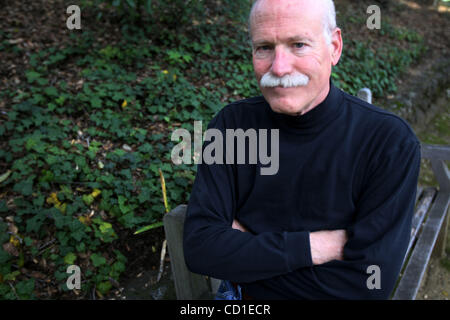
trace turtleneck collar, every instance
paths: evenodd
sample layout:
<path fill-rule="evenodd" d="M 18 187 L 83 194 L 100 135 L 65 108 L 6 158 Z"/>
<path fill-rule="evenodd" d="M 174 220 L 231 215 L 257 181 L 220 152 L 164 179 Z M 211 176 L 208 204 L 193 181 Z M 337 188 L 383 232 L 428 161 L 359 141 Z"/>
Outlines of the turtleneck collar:
<path fill-rule="evenodd" d="M 309 133 L 317 131 L 332 120 L 337 117 L 342 106 L 341 99 L 342 101 L 342 94 L 339 89 L 334 86 L 330 78 L 330 88 L 327 96 L 324 101 L 323 101 L 315 107 L 304 114 L 295 116 L 274 112 L 267 102 L 267 107 L 269 110 L 270 116 L 282 127 L 290 131 L 294 131 L 297 133 Z"/>

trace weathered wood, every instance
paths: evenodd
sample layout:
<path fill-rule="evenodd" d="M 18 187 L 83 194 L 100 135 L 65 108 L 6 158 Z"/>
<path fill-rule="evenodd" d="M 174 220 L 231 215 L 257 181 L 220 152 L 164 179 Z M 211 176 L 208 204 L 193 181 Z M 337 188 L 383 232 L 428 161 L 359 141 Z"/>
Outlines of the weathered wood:
<path fill-rule="evenodd" d="M 167 243 L 171 260 L 171 265 L 175 286 L 176 294 L 178 300 L 185 300 L 211 298 L 210 289 L 208 284 L 204 276 L 192 273 L 188 269 L 185 263 L 183 247 L 183 231 L 187 205 L 180 205 L 168 213 L 164 215 L 164 226 Z"/>
<path fill-rule="evenodd" d="M 447 165 L 444 160 L 439 160 L 431 159 L 432 169 L 437 180 L 439 184 L 439 192 L 450 193 L 450 173 L 448 169 Z M 447 211 L 446 213 L 443 224 L 440 230 L 433 254 L 434 257 L 440 258 L 445 254 L 449 221 Z M 447 147 L 447 150 L 450 150 L 450 147 Z"/>
<path fill-rule="evenodd" d="M 432 256 L 436 258 L 441 258 L 445 255 L 446 249 L 447 236 L 448 232 L 449 222 L 449 215 L 448 211 L 447 211 L 437 239 L 436 242 L 433 252 Z"/>
<path fill-rule="evenodd" d="M 450 193 L 439 192 L 428 216 L 422 231 L 417 241 L 400 282 L 394 294 L 393 299 L 396 300 L 413 300 L 416 296 L 430 259 L 431 254 L 444 221 L 450 202 Z"/>
<path fill-rule="evenodd" d="M 423 192 L 423 196 L 417 204 L 417 207 L 412 220 L 411 236 L 409 244 L 407 251 L 405 255 L 405 259 L 407 258 L 418 236 L 424 220 L 427 213 L 428 213 L 436 193 L 436 188 L 428 188 Z"/>
<path fill-rule="evenodd" d="M 441 145 L 437 145 L 423 144 L 422 142 L 421 147 L 421 154 L 422 158 L 440 160 L 450 160 L 450 146 Z"/>
<path fill-rule="evenodd" d="M 446 164 L 443 160 L 439 160 L 431 159 L 431 166 L 437 181 L 439 184 L 439 190 L 443 192 L 450 192 L 450 173 Z"/>

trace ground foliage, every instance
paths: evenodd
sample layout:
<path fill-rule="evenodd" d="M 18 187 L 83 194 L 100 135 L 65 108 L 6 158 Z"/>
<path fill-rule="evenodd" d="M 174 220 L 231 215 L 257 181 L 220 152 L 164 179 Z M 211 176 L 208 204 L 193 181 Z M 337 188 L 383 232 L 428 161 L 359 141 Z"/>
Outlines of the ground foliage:
<path fill-rule="evenodd" d="M 83 13 L 82 30 L 64 31 L 65 38 L 42 43 L 35 51 L 26 36 L 18 37 L 24 22 L 19 22 L 20 9 L 11 12 L 9 28 L 2 28 L 0 47 L 2 58 L 17 66 L 12 77 L 2 81 L 0 125 L 0 299 L 70 298 L 107 297 L 113 288 L 119 286 L 121 277 L 129 265 L 130 251 L 125 242 L 139 227 L 161 221 L 164 211 L 158 169 L 162 170 L 165 177 L 169 203 L 173 206 L 187 202 L 196 170 L 195 165 L 173 165 L 170 159 L 171 150 L 175 143 L 169 139 L 173 129 L 183 127 L 193 133 L 193 120 L 203 120 L 205 125 L 226 103 L 259 94 L 253 74 L 246 21 L 247 5 L 231 1 L 192 1 L 164 1 L 112 0 L 108 1 L 83 1 L 79 3 Z M 377 97 L 395 92 L 397 78 L 413 60 L 417 61 L 425 51 L 423 38 L 412 30 L 396 27 L 387 20 L 376 38 L 345 40 L 344 54 L 332 77 L 337 86 L 353 94 L 361 87 L 371 87 Z M 82 290 L 69 291 L 65 285 L 67 277 L 66 268 L 72 264 L 80 265 L 82 272 Z M 366 16 L 342 11 L 338 15 L 341 27 L 350 29 L 365 24 Z M 62 1 L 52 1 L 53 8 L 64 9 L 68 4 Z M 61 16 L 55 30 L 64 28 L 66 15 Z M 11 69 L 2 69 L 4 77 Z"/>

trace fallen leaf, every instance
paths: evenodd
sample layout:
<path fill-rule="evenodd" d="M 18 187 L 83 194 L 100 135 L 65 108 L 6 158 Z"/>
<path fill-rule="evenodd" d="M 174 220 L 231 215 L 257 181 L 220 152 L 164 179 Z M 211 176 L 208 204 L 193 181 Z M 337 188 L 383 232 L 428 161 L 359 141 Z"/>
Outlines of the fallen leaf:
<path fill-rule="evenodd" d="M 11 44 L 18 44 L 24 41 L 22 38 L 17 38 L 19 39 L 12 39 L 8 40 L 8 43 Z"/>
<path fill-rule="evenodd" d="M 132 150 L 132 148 L 126 144 L 125 144 L 121 147 L 126 151 L 131 152 Z"/>
<path fill-rule="evenodd" d="M 83 224 L 89 226 L 91 223 L 91 221 L 89 217 L 81 216 L 77 219 Z"/>
<path fill-rule="evenodd" d="M 67 204 L 65 203 L 61 203 L 57 197 L 57 193 L 55 192 L 54 192 L 50 194 L 50 195 L 46 200 L 47 203 L 49 204 L 53 204 L 55 208 L 56 208 L 61 211 L 60 212 L 64 213 L 66 212 Z"/>
<path fill-rule="evenodd" d="M 20 239 L 19 241 L 18 236 L 14 235 L 11 235 L 10 238 L 9 242 L 15 246 L 16 247 L 20 247 Z"/>
<path fill-rule="evenodd" d="M 46 200 L 47 203 L 50 204 L 59 204 L 60 202 L 57 197 L 57 193 L 56 192 L 52 192 L 54 193 L 51 193 L 49 197 Z"/>
<path fill-rule="evenodd" d="M 101 190 L 97 189 L 94 189 L 92 193 L 90 194 L 95 198 L 99 195 L 101 194 Z"/>
<path fill-rule="evenodd" d="M 11 170 L 8 170 L 7 172 L 1 175 L 0 176 L 0 183 L 1 183 L 7 179 L 11 173 Z"/>

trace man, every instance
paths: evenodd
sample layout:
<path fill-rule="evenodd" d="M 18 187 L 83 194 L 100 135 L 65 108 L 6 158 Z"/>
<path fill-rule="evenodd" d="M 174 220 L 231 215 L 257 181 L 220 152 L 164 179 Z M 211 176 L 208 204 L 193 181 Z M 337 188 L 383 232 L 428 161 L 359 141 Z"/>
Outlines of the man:
<path fill-rule="evenodd" d="M 420 143 L 407 123 L 393 114 L 364 102 L 337 89 L 330 81 L 331 68 L 338 63 L 343 45 L 340 29 L 336 27 L 334 5 L 331 0 L 258 0 L 253 6 L 250 18 L 254 70 L 263 96 L 235 102 L 222 109 L 208 126 L 224 132 L 228 129 L 260 129 L 279 130 L 279 171 L 273 175 L 260 175 L 261 164 L 200 164 L 188 206 L 184 232 L 184 248 L 186 264 L 192 271 L 228 281 L 247 297 L 255 299 L 387 299 L 393 289 L 408 245 L 420 162 Z M 380 284 L 370 285 L 369 265 L 378 267 Z"/>

